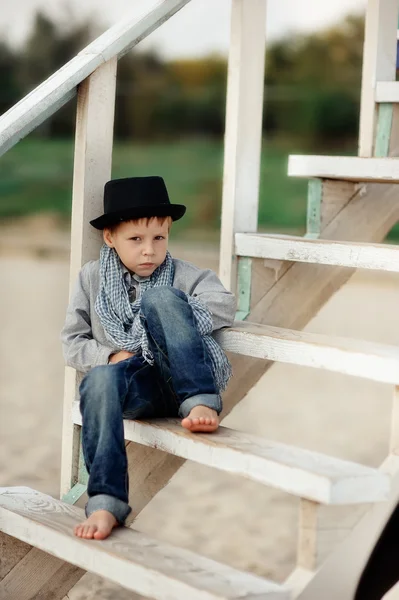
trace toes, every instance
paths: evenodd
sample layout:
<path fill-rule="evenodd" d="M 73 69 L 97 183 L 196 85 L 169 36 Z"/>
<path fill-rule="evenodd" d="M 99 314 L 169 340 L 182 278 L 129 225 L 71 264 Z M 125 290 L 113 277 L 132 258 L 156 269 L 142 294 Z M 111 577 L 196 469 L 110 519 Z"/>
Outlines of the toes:
<path fill-rule="evenodd" d="M 94 536 L 97 530 L 97 526 L 95 525 L 86 525 L 84 528 L 84 532 L 83 537 L 86 539 L 92 539 Z"/>
<path fill-rule="evenodd" d="M 107 528 L 103 527 L 105 528 L 97 528 L 97 529 L 93 535 L 94 539 L 103 539 L 107 538 L 110 534 L 112 530 L 112 528 Z"/>

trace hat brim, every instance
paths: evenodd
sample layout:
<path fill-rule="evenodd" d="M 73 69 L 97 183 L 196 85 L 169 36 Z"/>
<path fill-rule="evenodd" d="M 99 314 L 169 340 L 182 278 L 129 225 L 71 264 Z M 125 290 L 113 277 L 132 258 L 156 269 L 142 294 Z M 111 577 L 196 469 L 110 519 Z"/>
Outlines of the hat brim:
<path fill-rule="evenodd" d="M 160 205 L 148 206 L 138 206 L 116 212 L 105 214 L 89 222 L 96 229 L 101 230 L 108 226 L 114 225 L 120 222 L 132 219 L 139 219 L 149 217 L 165 217 L 170 216 L 174 222 L 183 217 L 186 211 L 186 206 L 175 204 L 158 204 Z"/>

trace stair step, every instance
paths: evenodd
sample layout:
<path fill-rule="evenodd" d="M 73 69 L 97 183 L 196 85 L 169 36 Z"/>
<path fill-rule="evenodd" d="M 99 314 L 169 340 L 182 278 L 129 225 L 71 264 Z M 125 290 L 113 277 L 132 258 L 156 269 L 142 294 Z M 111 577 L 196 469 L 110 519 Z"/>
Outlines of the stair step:
<path fill-rule="evenodd" d="M 377 82 L 376 86 L 375 99 L 377 103 L 399 103 L 399 82 L 395 81 L 388 81 L 386 82 Z"/>
<path fill-rule="evenodd" d="M 270 441 L 261 437 L 223 427 L 211 434 L 191 433 L 182 428 L 178 419 L 157 419 L 150 421 L 124 420 L 125 439 L 148 446 L 209 466 L 225 471 L 245 476 L 251 479 L 303 498 L 326 504 L 347 504 L 377 502 L 385 500 L 390 488 L 389 477 L 378 470 L 304 449 Z M 75 400 L 72 413 L 74 424 L 82 425 L 79 403 Z"/>
<path fill-rule="evenodd" d="M 310 239 L 302 237 L 274 235 L 255 233 L 237 233 L 235 237 L 236 253 L 239 256 L 321 264 L 358 268 L 375 269 L 393 272 L 399 272 L 399 246 L 382 244 L 361 243 L 315 239 Z"/>
<path fill-rule="evenodd" d="M 74 536 L 72 528 L 84 518 L 83 510 L 26 487 L 0 488 L 0 530 L 63 560 L 118 583 L 128 589 L 158 600 L 182 599 L 201 600 L 288 600 L 290 594 L 285 588 L 254 575 L 240 571 L 180 548 L 164 543 L 135 530 L 127 528 L 117 528 L 107 540 L 83 540 Z M 6 582 L 7 577 L 0 584 L 0 596 L 4 597 Z"/>
<path fill-rule="evenodd" d="M 358 182 L 368 182 L 395 183 L 399 182 L 399 158 L 372 158 L 329 156 L 291 155 L 288 162 L 288 175 L 297 177 L 308 178 L 316 178 L 346 180 Z"/>
<path fill-rule="evenodd" d="M 225 350 L 239 354 L 273 361 L 325 369 L 331 371 L 357 376 L 376 381 L 399 385 L 399 347 L 355 339 L 298 331 L 254 323 L 247 321 L 235 322 L 232 328 L 221 330 L 216 333 L 215 337 Z"/>

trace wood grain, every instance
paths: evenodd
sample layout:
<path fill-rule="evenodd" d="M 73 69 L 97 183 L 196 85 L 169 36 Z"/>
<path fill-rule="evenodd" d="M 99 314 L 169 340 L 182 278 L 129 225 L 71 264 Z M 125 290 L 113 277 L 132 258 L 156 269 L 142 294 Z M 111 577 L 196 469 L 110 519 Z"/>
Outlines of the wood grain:
<path fill-rule="evenodd" d="M 266 0 L 261 0 L 231 0 L 231 26 L 228 69 L 224 163 L 219 275 L 226 288 L 235 291 L 236 281 L 236 266 L 233 249 L 234 245 L 234 232 L 239 231 L 257 231 L 261 148 L 263 101 L 266 28 Z"/>
<path fill-rule="evenodd" d="M 212 435 L 187 432 L 175 418 L 147 421 L 124 420 L 125 439 L 221 470 L 240 475 L 298 496 L 326 504 L 352 504 L 385 500 L 389 492 L 389 478 L 384 474 L 374 469 L 304 449 L 268 440 L 261 437 L 222 427 Z M 73 417 L 75 423 L 82 424 L 78 402 L 74 402 Z"/>
<path fill-rule="evenodd" d="M 159 600 L 179 599 L 184 600 L 215 600 L 228 599 L 267 600 L 288 599 L 288 592 L 278 585 L 253 575 L 247 574 L 190 552 L 158 541 L 130 528 L 117 528 L 111 537 L 103 541 L 77 539 L 73 533 L 73 526 L 83 518 L 83 511 L 28 488 L 3 488 L 0 492 L 0 526 L 3 531 L 29 543 L 33 543 L 42 550 L 66 561 L 108 578 L 131 590 Z M 57 569 L 58 561 L 47 564 L 49 578 Z"/>
<path fill-rule="evenodd" d="M 399 246 L 380 244 L 359 243 L 335 241 L 319 239 L 311 239 L 295 236 L 270 235 L 264 234 L 237 233 L 235 237 L 236 243 L 236 252 L 238 256 L 252 257 L 268 259 L 274 259 L 293 262 L 301 262 L 358 268 L 380 270 L 399 273 Z"/>

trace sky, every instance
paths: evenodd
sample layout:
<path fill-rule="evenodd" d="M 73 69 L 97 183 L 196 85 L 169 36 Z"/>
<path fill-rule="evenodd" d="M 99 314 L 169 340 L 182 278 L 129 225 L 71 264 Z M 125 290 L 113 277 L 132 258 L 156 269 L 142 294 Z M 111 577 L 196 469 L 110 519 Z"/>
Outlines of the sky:
<path fill-rule="evenodd" d="M 196 57 L 212 53 L 225 54 L 228 48 L 229 38 L 229 21 L 231 0 L 192 0 L 184 8 L 145 40 L 141 45 L 144 49 L 155 48 L 165 58 Z M 92 18 L 105 29 L 128 14 L 133 11 L 141 11 L 146 0 L 50 0 L 0 0 L 0 37 L 12 43 L 18 44 L 23 40 L 32 22 L 33 16 L 38 9 L 44 9 L 50 16 L 67 18 L 68 11 L 79 18 Z M 303 32 L 316 30 L 334 23 L 350 12 L 364 12 L 366 0 L 335 0 L 328 2 L 321 0 L 268 0 L 267 18 L 266 22 L 267 40 L 273 40 L 289 33 L 299 31 Z"/>

